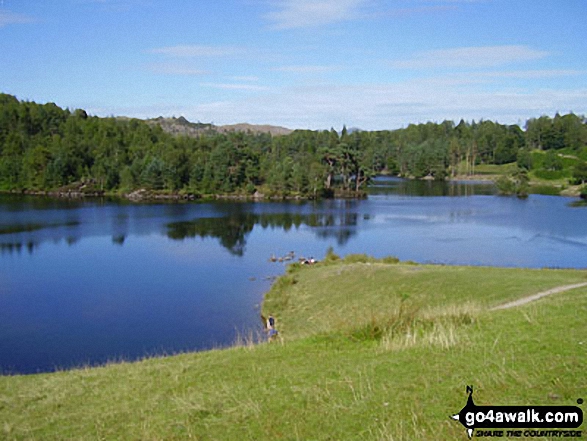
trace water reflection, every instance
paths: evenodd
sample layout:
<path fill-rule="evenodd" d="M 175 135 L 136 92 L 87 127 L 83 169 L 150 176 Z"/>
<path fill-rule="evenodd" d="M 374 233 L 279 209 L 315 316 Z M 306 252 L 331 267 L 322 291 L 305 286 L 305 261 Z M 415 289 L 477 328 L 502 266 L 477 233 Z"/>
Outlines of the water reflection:
<path fill-rule="evenodd" d="M 366 253 L 379 257 L 395 255 L 402 260 L 451 264 L 587 268 L 587 209 L 567 207 L 573 199 L 532 195 L 526 199 L 477 195 L 493 193 L 492 186 L 467 183 L 441 183 L 378 179 L 367 200 L 259 203 L 227 202 L 171 204 L 135 204 L 97 200 L 71 201 L 0 197 L 0 331 L 0 371 L 33 372 L 107 360 L 119 357 L 139 358 L 149 354 L 216 347 L 233 343 L 236 329 L 255 329 L 259 320 L 258 306 L 273 277 L 284 272 L 284 266 L 268 261 L 269 256 L 290 252 L 320 259 L 331 245 L 337 254 Z M 466 195 L 472 197 L 421 197 Z"/>
<path fill-rule="evenodd" d="M 126 238 L 126 236 L 124 235 L 115 235 L 113 236 L 112 237 L 112 243 L 118 245 L 122 246 L 123 245 Z"/>
<path fill-rule="evenodd" d="M 452 197 L 463 196 L 488 195 L 496 194 L 496 187 L 491 181 L 443 181 L 421 180 L 409 180 L 392 177 L 377 177 L 367 191 L 372 195 L 378 195 L 391 194 L 403 196 L 420 196 L 431 197 L 448 196 Z"/>
<path fill-rule="evenodd" d="M 167 236 L 174 240 L 183 240 L 187 238 L 214 238 L 219 239 L 219 243 L 232 254 L 238 256 L 244 255 L 248 235 L 253 231 L 254 227 L 258 225 L 264 229 L 281 229 L 285 232 L 305 226 L 312 227 L 318 237 L 323 239 L 334 238 L 338 245 L 344 245 L 357 233 L 358 213 L 341 212 L 337 213 L 313 213 L 309 214 L 297 213 L 275 213 L 259 214 L 248 212 L 234 212 L 222 218 L 200 218 L 189 221 L 175 222 L 167 224 Z"/>
<path fill-rule="evenodd" d="M 0 235 L 20 233 L 31 232 L 48 228 L 69 227 L 73 226 L 77 226 L 81 223 L 78 221 L 66 221 L 68 222 L 56 223 L 49 223 L 45 224 L 39 223 L 12 224 L 6 225 L 0 225 Z"/>
<path fill-rule="evenodd" d="M 30 254 L 32 254 L 34 250 L 38 248 L 40 244 L 30 241 L 25 243 L 19 242 L 11 243 L 13 242 L 4 243 L 0 243 L 0 254 L 12 254 L 14 253 L 19 254 L 25 249 Z"/>

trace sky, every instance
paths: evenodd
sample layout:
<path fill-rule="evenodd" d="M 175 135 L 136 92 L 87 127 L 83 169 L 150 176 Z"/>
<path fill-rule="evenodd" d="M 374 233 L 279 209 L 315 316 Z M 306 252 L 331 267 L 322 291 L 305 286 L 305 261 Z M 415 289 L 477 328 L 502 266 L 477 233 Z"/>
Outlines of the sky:
<path fill-rule="evenodd" d="M 587 0 L 174 0 L 0 0 L 0 92 L 38 103 L 53 102 L 64 108 L 82 108 L 94 115 L 144 118 L 183 116 L 193 122 L 270 124 L 296 129 L 339 129 L 344 125 L 365 130 L 397 129 L 413 123 L 484 120 L 523 125 L 530 118 L 561 113 L 587 114 Z"/>

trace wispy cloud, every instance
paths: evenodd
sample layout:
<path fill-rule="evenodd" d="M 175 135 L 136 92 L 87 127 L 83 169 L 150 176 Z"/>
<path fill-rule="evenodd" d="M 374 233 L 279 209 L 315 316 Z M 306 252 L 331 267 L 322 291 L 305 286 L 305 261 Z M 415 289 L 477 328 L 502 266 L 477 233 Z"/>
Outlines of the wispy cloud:
<path fill-rule="evenodd" d="M 558 111 L 571 110 L 579 114 L 587 113 L 587 87 L 562 89 L 524 87 L 513 89 L 504 87 L 489 91 L 473 87 L 469 84 L 446 84 L 442 87 L 426 78 L 386 84 L 338 85 L 319 84 L 279 88 L 272 88 L 264 93 L 241 95 L 236 93 L 227 99 L 179 105 L 174 103 L 118 108 L 89 108 L 95 114 L 116 114 L 147 118 L 156 115 L 183 115 L 193 121 L 212 121 L 218 124 L 230 124 L 244 121 L 257 124 L 271 124 L 294 128 L 327 129 L 331 127 L 356 126 L 367 130 L 392 129 L 419 122 L 453 120 L 491 119 L 506 124 L 513 124 L 541 114 L 554 114 Z M 247 85 L 209 83 L 209 87 L 218 87 L 233 90 Z"/>
<path fill-rule="evenodd" d="M 478 75 L 489 78 L 502 78 L 525 79 L 537 79 L 552 78 L 574 76 L 587 75 L 587 71 L 554 69 L 548 70 L 532 70 L 510 71 L 484 72 Z"/>
<path fill-rule="evenodd" d="M 267 87 L 252 84 L 234 83 L 200 83 L 200 86 L 226 90 L 230 90 L 253 91 L 267 91 L 271 89 Z"/>
<path fill-rule="evenodd" d="M 283 72 L 301 74 L 315 74 L 331 72 L 341 69 L 337 66 L 304 65 L 293 65 L 291 66 L 286 66 L 276 67 L 272 69 L 272 71 L 279 72 Z"/>
<path fill-rule="evenodd" d="M 531 80 L 550 79 L 576 76 L 587 75 L 587 71 L 554 69 L 522 70 L 488 71 L 463 72 L 432 76 L 422 79 L 421 77 L 418 81 L 424 80 L 428 84 L 440 87 L 453 86 L 504 84 L 501 80 Z M 533 82 L 524 82 L 527 87 Z"/>
<path fill-rule="evenodd" d="M 30 16 L 24 14 L 16 13 L 11 12 L 6 10 L 0 10 L 0 28 L 8 25 L 15 24 L 23 24 L 32 23 L 36 21 L 36 19 Z"/>
<path fill-rule="evenodd" d="M 169 57 L 182 58 L 213 57 L 224 57 L 244 54 L 246 51 L 242 48 L 231 46 L 219 46 L 197 45 L 179 45 L 175 46 L 164 47 L 151 49 L 149 52 L 155 54 L 161 54 Z"/>
<path fill-rule="evenodd" d="M 391 129 L 418 122 L 470 119 L 494 119 L 503 123 L 515 123 L 540 114 L 552 114 L 561 109 L 573 108 L 580 113 L 584 111 L 584 103 L 587 96 L 587 89 L 577 90 L 505 90 L 493 92 L 485 92 L 457 87 L 446 87 L 441 94 L 435 86 L 424 81 L 415 81 L 401 84 L 371 84 L 348 87 L 320 85 L 280 89 L 251 97 L 204 103 L 184 108 L 182 113 L 189 118 L 226 124 L 242 121 L 260 124 L 272 124 L 295 128 L 322 129 L 332 127 L 340 127 L 344 124 L 356 126 L 366 129 Z"/>
<path fill-rule="evenodd" d="M 231 79 L 229 80 L 240 82 L 257 82 L 261 79 L 257 76 L 232 76 L 227 78 Z"/>
<path fill-rule="evenodd" d="M 211 72 L 202 69 L 194 68 L 194 67 L 175 64 L 158 63 L 154 63 L 147 66 L 148 70 L 153 73 L 167 75 L 190 76 L 198 76 L 211 74 Z"/>
<path fill-rule="evenodd" d="M 363 7 L 369 2 L 366 0 L 280 0 L 271 2 L 273 10 L 264 16 L 270 23 L 270 28 L 276 30 L 282 30 L 304 28 L 317 27 L 355 19 L 361 17 Z"/>
<path fill-rule="evenodd" d="M 465 47 L 426 51 L 415 54 L 411 59 L 390 62 L 392 67 L 406 69 L 460 68 L 484 68 L 501 66 L 517 62 L 521 62 L 535 60 L 543 58 L 550 54 L 547 52 L 538 50 L 522 45 L 504 45 L 503 46 Z"/>

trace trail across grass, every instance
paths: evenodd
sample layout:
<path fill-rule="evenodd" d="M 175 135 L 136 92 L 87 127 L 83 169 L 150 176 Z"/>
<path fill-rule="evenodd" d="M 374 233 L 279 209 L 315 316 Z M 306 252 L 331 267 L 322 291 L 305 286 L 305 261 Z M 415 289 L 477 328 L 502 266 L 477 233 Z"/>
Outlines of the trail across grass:
<path fill-rule="evenodd" d="M 466 440 L 464 428 L 448 417 L 466 404 L 465 385 L 474 384 L 476 404 L 507 405 L 576 405 L 577 398 L 587 398 L 585 367 L 587 360 L 587 286 L 577 287 L 516 308 L 489 311 L 495 306 L 560 286 L 587 282 L 587 272 L 574 270 L 537 270 L 414 265 L 379 262 L 362 255 L 305 268 L 294 266 L 275 283 L 264 304 L 264 311 L 274 314 L 283 340 L 275 342 L 64 372 L 28 376 L 0 377 L 0 439 L 79 440 L 166 440 L 170 439 L 227 440 Z"/>
<path fill-rule="evenodd" d="M 570 285 L 566 285 L 557 287 L 526 297 L 516 300 L 500 305 L 491 308 L 492 311 L 503 309 L 509 309 L 515 307 L 521 306 L 526 304 L 540 299 L 547 296 L 578 288 L 582 287 L 587 286 L 587 282 L 582 282 L 584 283 L 579 283 Z"/>

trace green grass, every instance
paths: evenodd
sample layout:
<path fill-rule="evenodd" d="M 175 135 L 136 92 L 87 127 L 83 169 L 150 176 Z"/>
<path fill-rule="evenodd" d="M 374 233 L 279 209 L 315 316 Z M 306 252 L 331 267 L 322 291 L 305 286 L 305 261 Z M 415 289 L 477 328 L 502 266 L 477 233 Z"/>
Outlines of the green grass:
<path fill-rule="evenodd" d="M 470 170 L 467 166 L 467 162 L 463 161 L 458 165 L 458 175 L 467 175 L 468 172 L 474 172 L 475 175 L 486 175 L 489 177 L 497 176 L 506 175 L 515 171 L 517 167 L 517 163 L 501 164 L 502 165 L 494 164 L 475 164 L 474 170 Z"/>
<path fill-rule="evenodd" d="M 0 377 L 0 439 L 85 440 L 235 439 L 334 440 L 423 440 L 466 439 L 464 428 L 447 417 L 461 409 L 466 402 L 465 385 L 474 384 L 476 404 L 519 405 L 575 405 L 578 398 L 587 398 L 587 378 L 584 374 L 587 357 L 587 287 L 564 292 L 518 308 L 491 312 L 487 308 L 556 286 L 587 281 L 586 271 L 512 269 L 393 264 L 385 264 L 360 255 L 309 267 L 293 267 L 286 276 L 275 283 L 264 305 L 264 311 L 275 314 L 282 339 L 276 342 L 85 369 L 28 376 Z"/>

